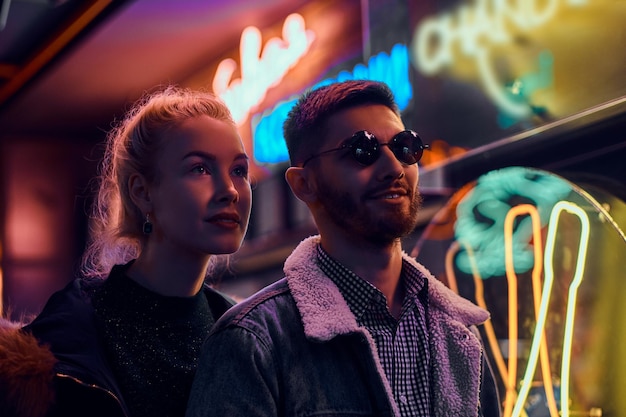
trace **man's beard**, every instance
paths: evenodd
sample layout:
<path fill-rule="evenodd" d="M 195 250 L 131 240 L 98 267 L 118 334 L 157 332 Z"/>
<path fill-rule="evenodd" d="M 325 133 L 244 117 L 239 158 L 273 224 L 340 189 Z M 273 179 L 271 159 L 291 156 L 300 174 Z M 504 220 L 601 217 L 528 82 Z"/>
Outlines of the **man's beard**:
<path fill-rule="evenodd" d="M 391 208 L 385 210 L 384 214 L 372 211 L 364 202 L 356 200 L 352 194 L 335 190 L 329 181 L 324 184 L 318 184 L 318 197 L 325 210 L 333 222 L 351 235 L 357 236 L 371 243 L 384 246 L 410 234 L 416 228 L 418 212 L 422 202 L 422 198 L 417 189 L 413 190 L 407 190 L 410 203 L 408 211 L 405 205 L 395 205 Z"/>

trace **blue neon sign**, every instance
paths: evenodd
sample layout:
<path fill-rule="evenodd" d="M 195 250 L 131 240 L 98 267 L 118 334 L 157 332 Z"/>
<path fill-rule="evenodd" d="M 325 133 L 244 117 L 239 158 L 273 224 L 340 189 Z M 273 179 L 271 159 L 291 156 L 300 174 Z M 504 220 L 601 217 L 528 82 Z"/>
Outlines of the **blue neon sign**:
<path fill-rule="evenodd" d="M 390 87 L 401 112 L 407 107 L 412 97 L 413 89 L 409 79 L 409 56 L 407 46 L 400 44 L 396 44 L 389 54 L 382 52 L 370 58 L 367 66 L 361 63 L 356 65 L 351 72 L 346 70 L 342 71 L 334 78 L 325 79 L 311 87 L 315 89 L 336 82 L 354 79 L 367 79 L 385 82 Z M 288 152 L 284 141 L 282 128 L 288 113 L 298 99 L 299 95 L 282 102 L 260 114 L 253 116 L 252 120 L 253 142 L 253 156 L 258 163 L 280 163 L 288 160 Z"/>

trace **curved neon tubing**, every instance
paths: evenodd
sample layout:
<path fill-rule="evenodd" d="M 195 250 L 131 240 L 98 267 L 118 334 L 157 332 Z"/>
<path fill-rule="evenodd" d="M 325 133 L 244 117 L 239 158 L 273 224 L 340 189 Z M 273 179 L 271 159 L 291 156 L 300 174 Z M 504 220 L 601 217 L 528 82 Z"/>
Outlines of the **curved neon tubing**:
<path fill-rule="evenodd" d="M 569 389 L 571 350 L 573 339 L 573 331 L 578 288 L 582 282 L 586 259 L 590 230 L 590 226 L 588 217 L 584 210 L 574 204 L 562 201 L 558 203 L 559 207 L 559 211 L 565 210 L 572 214 L 578 216 L 581 222 L 581 235 L 575 274 L 568 292 L 567 311 L 566 318 L 561 373 L 561 399 L 569 399 Z M 562 407 L 561 417 L 569 417 L 569 408 L 567 405 L 570 401 L 564 402 L 562 401 Z M 552 252 L 549 256 L 552 257 Z"/>
<path fill-rule="evenodd" d="M 513 263 L 513 251 L 512 238 L 513 220 L 516 216 L 515 212 L 513 207 L 506 215 L 504 225 L 505 263 L 508 288 L 508 316 L 509 320 L 508 345 L 508 378 L 506 384 L 505 406 L 503 415 L 507 417 L 511 415 L 516 393 L 515 390 L 516 385 L 518 354 L 517 350 L 518 334 L 518 320 L 517 303 L 518 299 L 517 288 L 517 277 L 514 270 Z"/>
<path fill-rule="evenodd" d="M 448 284 L 450 289 L 457 294 L 459 294 L 458 287 L 453 264 L 454 259 L 454 255 L 459 251 L 459 243 L 455 241 L 451 245 L 446 253 L 445 260 L 445 268 Z"/>
<path fill-rule="evenodd" d="M 581 219 L 582 228 L 581 235 L 581 242 L 579 246 L 579 257 L 577 261 L 577 268 L 574 280 L 570 286 L 570 292 L 568 296 L 568 309 L 566 323 L 567 327 L 564 339 L 564 351 L 561 374 L 561 416 L 569 417 L 569 411 L 567 405 L 569 401 L 569 362 L 571 350 L 573 324 L 575 307 L 569 297 L 576 296 L 576 291 L 582 280 L 582 273 L 586 259 L 586 249 L 588 245 L 589 231 L 589 222 L 585 212 L 573 203 L 565 201 L 560 201 L 553 207 L 549 221 L 544 254 L 545 276 L 538 318 L 531 346 L 528 363 L 516 403 L 512 415 L 519 416 L 522 410 L 530 389 L 539 354 L 539 350 L 547 315 L 548 306 L 554 275 L 552 259 L 554 251 L 559 216 L 563 210 L 576 215 Z"/>
<path fill-rule="evenodd" d="M 490 345 L 495 362 L 503 381 L 508 382 L 508 373 L 505 362 L 500 349 L 490 317 L 484 324 L 485 329 L 489 345 Z M 475 289 L 475 296 L 478 305 L 486 310 L 488 310 L 484 297 L 484 288 L 482 284 L 483 280 L 478 274 L 474 275 Z M 507 393 L 509 388 L 507 387 Z"/>
<path fill-rule="evenodd" d="M 505 257 L 507 280 L 516 282 L 516 278 L 513 259 L 513 223 L 515 218 L 526 214 L 530 216 L 532 225 L 533 235 L 534 264 L 532 274 L 532 281 L 535 318 L 538 319 L 540 306 L 542 262 L 542 251 L 541 220 L 538 210 L 535 206 L 528 204 L 523 204 L 511 208 L 505 219 L 504 226 L 505 250 Z M 555 417 L 559 416 L 558 408 L 556 403 L 552 381 L 552 374 L 550 368 L 549 355 L 545 331 L 541 330 L 540 355 L 542 375 L 550 416 Z M 515 392 L 511 393 L 507 391 L 503 416 L 508 417 L 511 415 L 514 399 Z M 516 315 L 517 313 L 517 298 L 514 309 Z M 510 340 L 510 343 L 517 343 L 517 340 Z M 513 325 L 509 316 L 510 326 Z M 517 321 L 513 324 L 517 325 Z"/>
<path fill-rule="evenodd" d="M 492 351 L 496 365 L 502 379 L 505 383 L 508 379 L 506 365 L 502 356 L 495 332 L 490 317 L 484 324 L 487 339 Z M 460 242 L 467 251 L 475 285 L 475 293 L 476 303 L 485 310 L 489 310 L 484 299 L 484 289 L 479 271 L 475 261 L 475 256 L 471 246 L 464 242 Z M 458 287 L 453 265 L 452 265 L 454 254 L 459 251 L 460 246 L 459 242 L 453 242 L 448 250 L 446 254 L 446 271 L 449 284 L 458 295 Z"/>

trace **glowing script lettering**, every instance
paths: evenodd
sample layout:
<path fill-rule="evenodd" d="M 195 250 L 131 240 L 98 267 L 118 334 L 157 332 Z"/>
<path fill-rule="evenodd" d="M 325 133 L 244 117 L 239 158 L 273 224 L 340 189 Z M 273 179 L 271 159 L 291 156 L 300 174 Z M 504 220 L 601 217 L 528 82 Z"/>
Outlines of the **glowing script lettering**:
<path fill-rule="evenodd" d="M 471 5 L 464 5 L 458 8 L 455 13 L 446 13 L 439 16 L 426 18 L 418 27 L 414 33 L 412 53 L 419 71 L 427 75 L 435 75 L 454 62 L 454 47 L 457 43 L 461 54 L 473 59 L 487 93 L 501 110 L 516 118 L 521 119 L 531 115 L 532 107 L 516 90 L 519 86 L 508 88 L 498 81 L 495 69 L 490 61 L 490 46 L 496 46 L 511 42 L 512 36 L 508 29 L 511 25 L 523 31 L 529 31 L 547 23 L 555 16 L 561 3 L 565 2 L 571 7 L 579 7 L 586 4 L 588 0 L 548 0 L 544 1 L 534 0 L 523 1 L 477 0 Z M 546 79 L 545 60 L 540 62 L 540 72 L 538 77 Z M 545 87 L 545 82 L 535 82 L 534 88 Z"/>
<path fill-rule="evenodd" d="M 237 63 L 232 59 L 225 59 L 219 63 L 212 84 L 213 92 L 223 100 L 231 111 L 235 120 L 239 124 L 244 122 L 253 108 L 263 101 L 268 90 L 279 83 L 290 69 L 306 54 L 315 38 L 314 32 L 305 28 L 304 18 L 300 15 L 295 13 L 290 15 L 285 19 L 282 30 L 282 38 L 272 38 L 267 41 L 263 50 L 261 33 L 258 28 L 251 26 L 244 29 L 241 36 L 240 44 L 241 78 L 232 80 L 232 76 L 237 68 Z"/>

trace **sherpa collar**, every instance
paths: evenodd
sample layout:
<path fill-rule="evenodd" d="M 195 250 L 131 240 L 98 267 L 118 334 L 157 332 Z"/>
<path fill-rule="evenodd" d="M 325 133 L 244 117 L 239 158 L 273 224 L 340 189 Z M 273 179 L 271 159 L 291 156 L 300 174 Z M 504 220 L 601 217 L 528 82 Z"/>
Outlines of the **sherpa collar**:
<path fill-rule="evenodd" d="M 285 263 L 284 270 L 288 284 L 302 319 L 305 335 L 313 340 L 327 341 L 340 334 L 345 334 L 359 331 L 359 326 L 347 303 L 334 283 L 321 270 L 317 262 L 317 247 L 320 243 L 320 236 L 316 235 L 303 240 L 287 259 Z M 453 319 L 457 320 L 466 326 L 480 324 L 488 319 L 489 313 L 454 293 L 438 280 L 423 266 L 403 252 L 403 258 L 413 266 L 428 279 L 429 305 L 429 311 L 437 310 Z"/>

